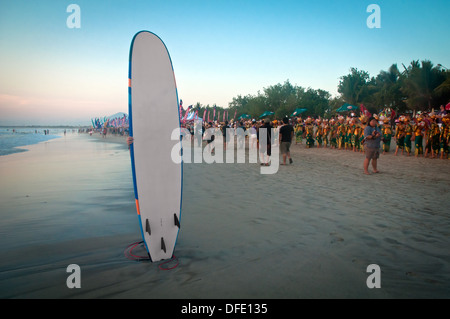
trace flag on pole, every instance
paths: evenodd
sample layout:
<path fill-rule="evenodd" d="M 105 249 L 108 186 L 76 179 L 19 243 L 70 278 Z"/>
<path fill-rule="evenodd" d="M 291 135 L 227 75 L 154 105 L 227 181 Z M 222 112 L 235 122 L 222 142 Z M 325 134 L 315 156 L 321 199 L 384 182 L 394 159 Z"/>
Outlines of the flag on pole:
<path fill-rule="evenodd" d="M 394 119 L 394 118 L 396 114 L 396 113 L 392 108 L 391 111 L 391 120 Z"/>
<path fill-rule="evenodd" d="M 192 105 L 190 105 L 187 109 L 184 116 L 183 121 L 184 124 L 186 121 L 187 116 L 189 112 L 192 107 Z"/>
<path fill-rule="evenodd" d="M 368 111 L 362 103 L 360 106 L 360 107 L 363 114 L 362 115 L 369 117 L 371 116 L 370 112 L 368 112 Z"/>

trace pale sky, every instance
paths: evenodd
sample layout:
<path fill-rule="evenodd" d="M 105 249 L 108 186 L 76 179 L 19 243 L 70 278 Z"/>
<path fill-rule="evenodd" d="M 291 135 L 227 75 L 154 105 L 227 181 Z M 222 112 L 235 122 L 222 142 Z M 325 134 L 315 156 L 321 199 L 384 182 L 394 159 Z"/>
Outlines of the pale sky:
<path fill-rule="evenodd" d="M 134 34 L 142 30 L 154 32 L 164 41 L 171 55 L 178 87 L 178 95 L 185 107 L 198 102 L 226 107 L 237 95 L 254 95 L 266 87 L 288 80 L 295 85 L 328 91 L 335 96 L 340 77 L 349 73 L 351 66 L 367 71 L 374 76 L 394 63 L 407 65 L 413 60 L 427 60 L 450 68 L 450 27 L 448 22 L 449 0 L 420 1 L 416 0 L 364 1 L 360 0 L 276 1 L 214 0 L 204 1 L 141 1 L 137 0 L 67 1 L 1 0 L 0 5 L 0 125 L 47 124 L 89 124 L 91 119 L 128 111 L 127 81 L 130 44 Z M 379 5 L 381 28 L 368 28 L 367 19 L 372 13 L 365 11 L 370 4 Z M 66 22 L 72 12 L 66 12 L 69 4 L 77 4 L 80 9 L 80 28 L 69 28 Z"/>

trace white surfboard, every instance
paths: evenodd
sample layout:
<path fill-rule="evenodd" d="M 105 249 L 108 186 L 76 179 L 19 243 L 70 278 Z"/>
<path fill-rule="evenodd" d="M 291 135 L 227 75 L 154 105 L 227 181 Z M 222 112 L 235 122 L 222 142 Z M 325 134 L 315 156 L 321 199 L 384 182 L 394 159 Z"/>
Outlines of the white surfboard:
<path fill-rule="evenodd" d="M 171 155 L 172 150 L 180 140 L 172 140 L 171 136 L 174 129 L 180 128 L 179 108 L 176 84 L 171 60 L 167 48 L 159 37 L 149 31 L 141 31 L 135 35 L 131 43 L 129 69 L 129 115 L 130 135 L 135 139 L 130 149 L 136 206 L 141 230 L 147 251 L 153 262 L 172 258 L 179 231 L 182 200 L 182 190 L 183 164 L 172 160 Z"/>

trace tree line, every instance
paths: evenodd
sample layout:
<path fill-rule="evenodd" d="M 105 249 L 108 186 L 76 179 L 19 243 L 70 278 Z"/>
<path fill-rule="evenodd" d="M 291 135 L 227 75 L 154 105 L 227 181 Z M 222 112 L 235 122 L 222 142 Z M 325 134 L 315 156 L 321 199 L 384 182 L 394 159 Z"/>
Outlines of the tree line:
<path fill-rule="evenodd" d="M 257 118 L 266 111 L 274 112 L 274 118 L 280 118 L 291 115 L 297 107 L 307 109 L 301 116 L 319 116 L 325 118 L 329 118 L 336 115 L 336 111 L 345 103 L 357 106 L 363 105 L 372 113 L 378 113 L 387 107 L 395 110 L 397 114 L 406 112 L 439 110 L 440 105 L 446 105 L 450 100 L 450 71 L 440 64 L 434 65 L 431 61 L 425 60 L 420 62 L 416 60 L 406 67 L 403 63 L 400 69 L 397 64 L 391 65 L 387 71 L 382 70 L 376 77 L 371 77 L 368 72 L 354 68 L 350 68 L 350 73 L 341 77 L 337 88 L 339 95 L 334 97 L 326 90 L 307 88 L 291 84 L 287 79 L 283 84 L 279 83 L 265 88 L 254 95 L 239 95 L 233 98 L 227 109 L 215 105 L 211 106 L 202 106 L 199 102 L 193 107 L 193 111 L 198 111 L 201 117 L 203 110 L 216 108 L 216 112 L 227 110 L 231 119 L 236 115 L 248 114 L 253 118 Z"/>

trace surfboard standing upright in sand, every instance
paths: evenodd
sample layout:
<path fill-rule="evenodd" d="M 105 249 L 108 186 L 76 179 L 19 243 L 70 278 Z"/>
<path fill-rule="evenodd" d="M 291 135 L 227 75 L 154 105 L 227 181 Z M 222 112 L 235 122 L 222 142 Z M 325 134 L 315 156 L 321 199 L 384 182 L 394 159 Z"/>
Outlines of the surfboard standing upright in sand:
<path fill-rule="evenodd" d="M 172 131 L 180 128 L 180 117 L 176 83 L 171 60 L 167 48 L 159 37 L 149 31 L 140 31 L 134 37 L 131 44 L 129 66 L 129 117 L 130 135 L 134 140 L 130 148 L 136 207 L 142 234 L 147 252 L 153 262 L 172 258 L 180 227 L 180 218 L 182 202 L 182 193 L 183 163 L 171 160 L 171 152 L 175 144 L 179 142 L 181 150 L 181 140 L 171 140 Z"/>

